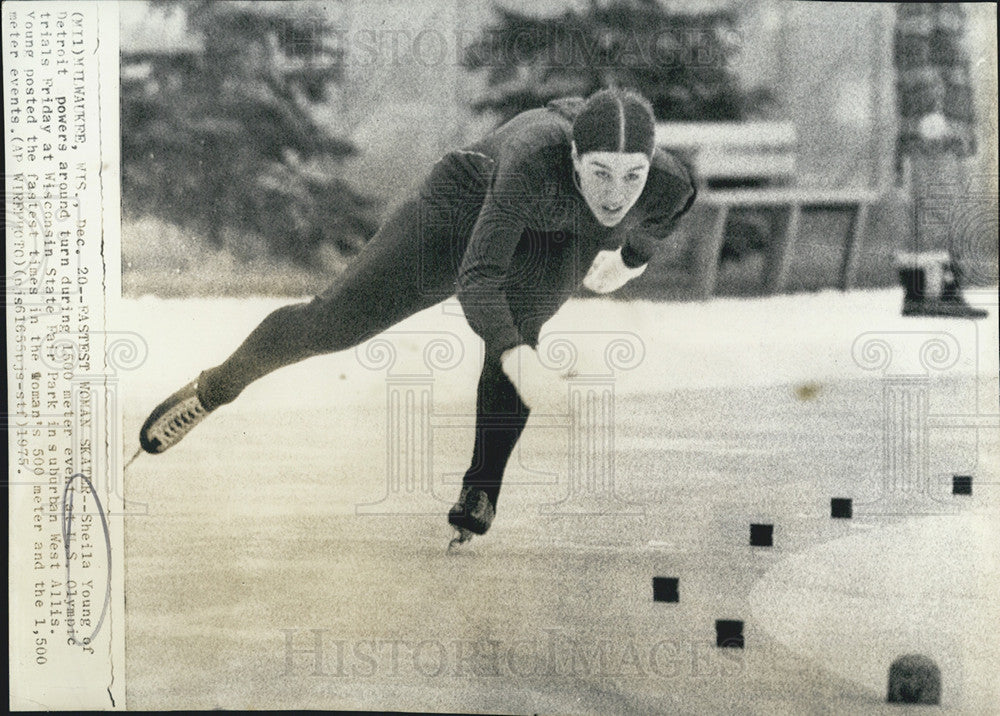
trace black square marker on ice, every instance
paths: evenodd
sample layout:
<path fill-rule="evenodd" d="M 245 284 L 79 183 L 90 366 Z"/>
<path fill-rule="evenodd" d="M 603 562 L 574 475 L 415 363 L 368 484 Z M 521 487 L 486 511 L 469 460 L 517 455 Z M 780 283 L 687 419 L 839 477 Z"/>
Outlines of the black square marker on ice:
<path fill-rule="evenodd" d="M 750 544 L 753 546 L 772 546 L 773 542 L 773 525 L 769 524 L 750 524 Z"/>
<path fill-rule="evenodd" d="M 743 622 L 738 620 L 717 620 L 715 624 L 716 632 L 716 643 L 717 647 L 731 648 L 744 648 Z"/>
<path fill-rule="evenodd" d="M 852 500 L 849 498 L 831 498 L 831 518 L 849 519 L 852 518 Z"/>
<path fill-rule="evenodd" d="M 670 577 L 653 577 L 653 598 L 654 602 L 678 602 L 679 598 L 678 587 L 679 579 Z"/>
<path fill-rule="evenodd" d="M 972 495 L 972 475 L 953 475 L 953 495 Z"/>

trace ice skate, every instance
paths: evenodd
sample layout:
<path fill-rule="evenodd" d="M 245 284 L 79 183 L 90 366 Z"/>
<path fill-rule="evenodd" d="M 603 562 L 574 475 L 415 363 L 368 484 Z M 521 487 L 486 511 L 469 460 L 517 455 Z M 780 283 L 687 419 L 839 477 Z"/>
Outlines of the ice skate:
<path fill-rule="evenodd" d="M 465 528 L 459 528 L 455 527 L 456 532 L 456 536 L 452 538 L 448 545 L 447 551 L 450 553 L 455 549 L 463 544 L 468 542 L 473 538 L 474 534 Z"/>
<path fill-rule="evenodd" d="M 459 498 L 448 514 L 448 522 L 459 534 L 449 542 L 449 552 L 455 547 L 471 540 L 473 536 L 485 534 L 489 529 L 495 515 L 494 507 L 486 493 L 480 488 L 466 486 L 462 488 Z"/>
<path fill-rule="evenodd" d="M 209 410 L 204 407 L 197 393 L 197 381 L 192 381 L 170 396 L 154 409 L 141 428 L 139 438 L 142 449 L 151 454 L 162 453 L 177 443 L 209 414 Z"/>

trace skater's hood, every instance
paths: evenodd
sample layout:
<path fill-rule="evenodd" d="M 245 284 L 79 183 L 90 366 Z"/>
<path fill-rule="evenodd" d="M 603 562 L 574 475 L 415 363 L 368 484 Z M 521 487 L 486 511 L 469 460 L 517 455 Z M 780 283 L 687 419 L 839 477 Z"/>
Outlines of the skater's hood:
<path fill-rule="evenodd" d="M 648 100 L 637 92 L 613 88 L 598 91 L 585 100 L 580 97 L 570 97 L 553 100 L 546 105 L 548 109 L 571 122 L 573 140 L 581 155 L 593 151 L 628 153 L 641 153 L 652 158 L 655 144 L 655 121 L 652 108 Z"/>

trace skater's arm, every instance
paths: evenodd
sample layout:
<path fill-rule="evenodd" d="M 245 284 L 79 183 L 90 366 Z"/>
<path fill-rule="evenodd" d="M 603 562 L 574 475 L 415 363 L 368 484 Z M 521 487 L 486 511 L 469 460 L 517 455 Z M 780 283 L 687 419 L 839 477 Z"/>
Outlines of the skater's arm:
<path fill-rule="evenodd" d="M 515 325 L 505 291 L 505 284 L 515 250 L 529 221 L 540 190 L 529 166 L 523 162 L 516 165 L 500 165 L 492 186 L 486 197 L 473 231 L 459 271 L 457 295 L 470 326 L 483 338 L 488 353 L 497 354 L 526 342 Z"/>
<path fill-rule="evenodd" d="M 627 238 L 621 250 L 621 260 L 627 269 L 636 269 L 648 263 L 662 244 L 666 241 L 675 230 L 680 220 L 690 209 L 696 198 L 697 192 L 691 171 L 676 159 L 658 151 L 654 158 L 647 182 L 646 190 L 649 194 L 645 219 Z"/>

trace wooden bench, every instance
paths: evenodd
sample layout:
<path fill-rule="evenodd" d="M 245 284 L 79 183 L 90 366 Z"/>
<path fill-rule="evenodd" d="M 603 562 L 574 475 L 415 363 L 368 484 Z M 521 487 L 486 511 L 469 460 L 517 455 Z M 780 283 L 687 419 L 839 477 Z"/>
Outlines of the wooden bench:
<path fill-rule="evenodd" d="M 777 210 L 779 215 L 765 249 L 765 264 L 761 281 L 761 291 L 766 294 L 779 293 L 785 289 L 803 212 L 820 210 L 846 211 L 851 215 L 837 283 L 842 290 L 850 289 L 855 279 L 858 253 L 863 242 L 869 206 L 879 199 L 879 191 L 861 188 L 830 189 L 795 186 L 797 141 L 794 125 L 786 122 L 754 122 L 750 123 L 662 123 L 657 126 L 657 144 L 682 155 L 693 164 L 700 188 L 696 214 L 703 219 L 687 223 L 694 238 L 691 255 L 695 297 L 707 298 L 714 294 L 723 245 L 736 213 L 749 210 Z"/>

